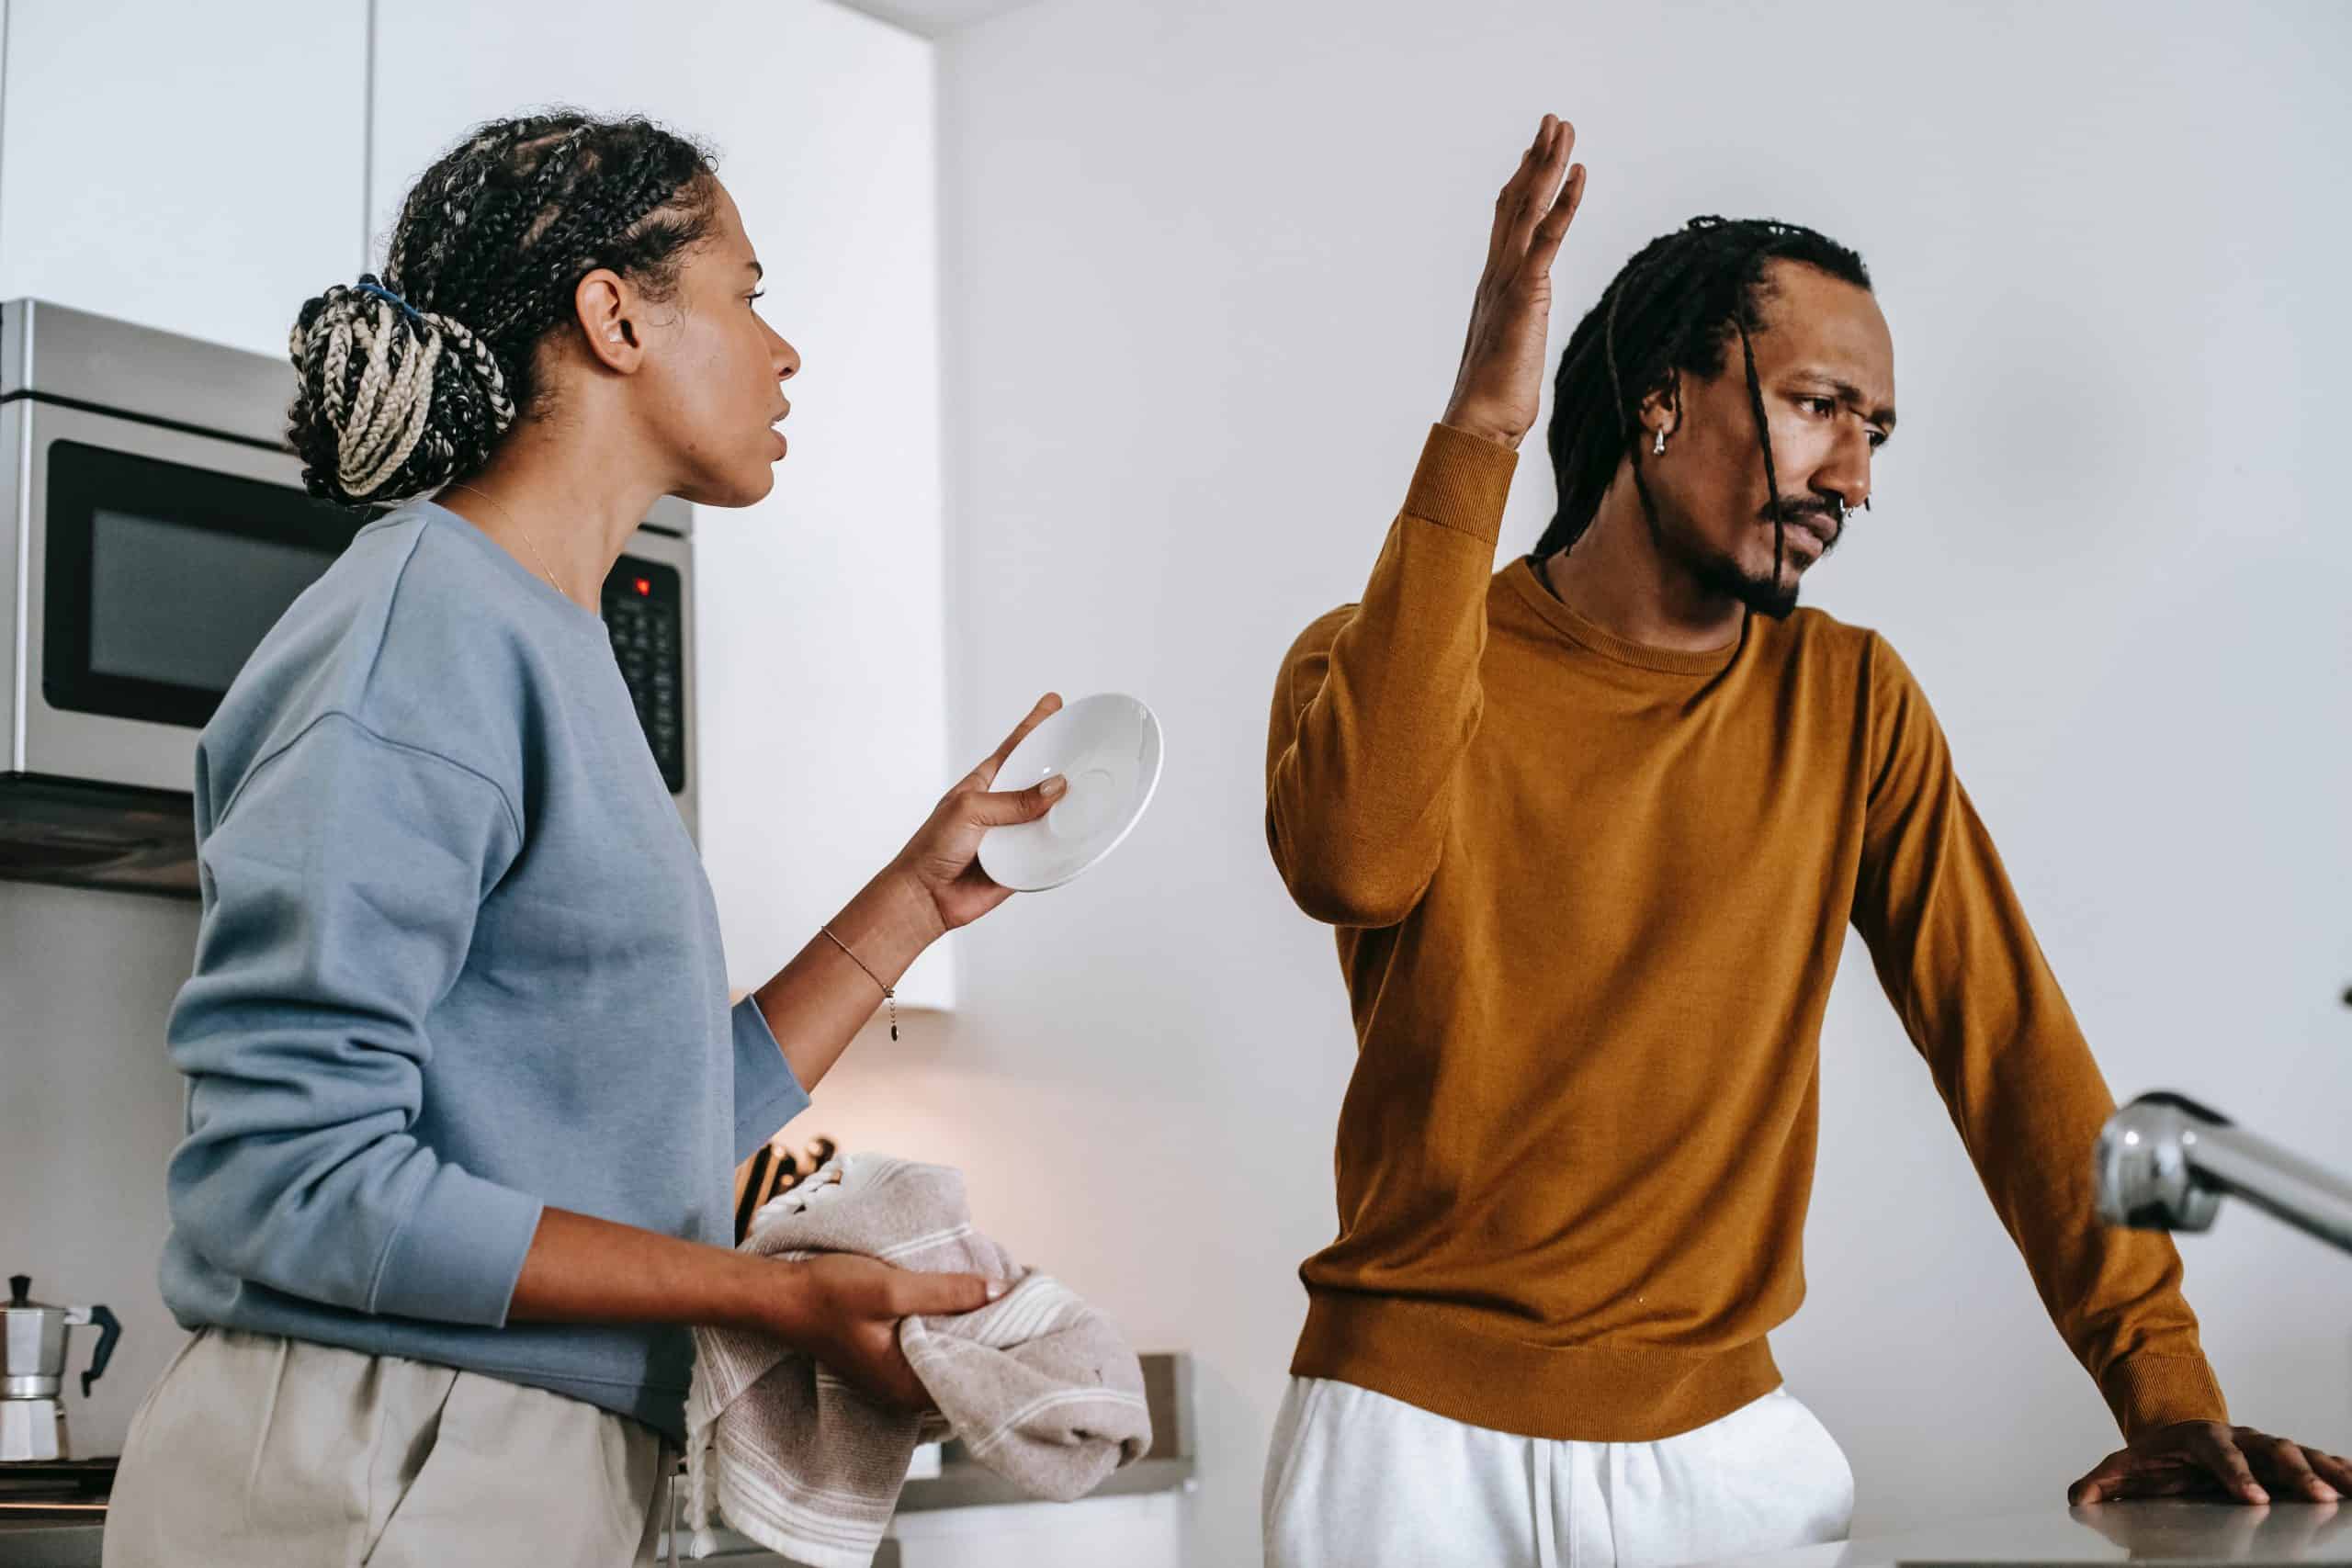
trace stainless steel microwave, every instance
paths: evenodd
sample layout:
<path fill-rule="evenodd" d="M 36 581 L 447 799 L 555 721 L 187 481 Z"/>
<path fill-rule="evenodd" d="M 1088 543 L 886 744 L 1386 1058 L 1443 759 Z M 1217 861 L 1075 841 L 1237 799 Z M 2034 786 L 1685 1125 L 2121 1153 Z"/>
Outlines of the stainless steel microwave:
<path fill-rule="evenodd" d="M 282 433 L 294 375 L 287 362 L 28 299 L 0 306 L 0 877 L 196 896 L 191 786 L 196 739 L 243 664 L 292 600 L 324 570 L 369 515 L 310 498 Z M 605 620 L 655 757 L 690 830 L 695 828 L 691 506 L 667 498 L 636 532 L 604 588 Z"/>

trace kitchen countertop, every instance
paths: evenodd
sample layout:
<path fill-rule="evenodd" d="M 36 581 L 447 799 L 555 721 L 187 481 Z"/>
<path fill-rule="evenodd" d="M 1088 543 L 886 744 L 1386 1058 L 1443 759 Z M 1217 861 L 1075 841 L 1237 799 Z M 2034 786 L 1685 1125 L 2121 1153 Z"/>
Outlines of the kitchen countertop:
<path fill-rule="evenodd" d="M 2352 1506 L 2337 1504 L 2282 1503 L 2261 1508 L 2204 1502 L 2147 1501 L 2071 1508 L 2060 1506 L 1948 1522 L 1906 1532 L 1728 1560 L 1742 1568 L 1859 1568 L 1862 1565 L 2150 1562 L 2189 1563 L 2352 1563 Z"/>
<path fill-rule="evenodd" d="M 2052 1508 L 1949 1522 L 1903 1533 L 1724 1561 L 1713 1568 L 1858 1568 L 1862 1565 L 2151 1562 L 2172 1563 L 2352 1563 L 2352 1506 L 2284 1503 L 2262 1509 L 2218 1504 L 2151 1501 L 2073 1509 Z M 98 1562 L 97 1525 L 0 1523 L 0 1563 L 11 1568 L 85 1568 Z M 1190 1464 L 1145 1462 L 1122 1492 L 1182 1486 L 1189 1480 Z M 759 1549 L 722 1530 L 720 1561 Z M 894 1543 L 886 1542 L 876 1568 L 892 1561 Z"/>

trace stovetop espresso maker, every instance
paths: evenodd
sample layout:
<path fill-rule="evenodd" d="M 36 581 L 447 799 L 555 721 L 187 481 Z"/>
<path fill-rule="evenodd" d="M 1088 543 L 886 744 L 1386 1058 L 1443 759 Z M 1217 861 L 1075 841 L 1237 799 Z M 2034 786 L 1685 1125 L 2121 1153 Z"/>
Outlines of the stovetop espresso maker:
<path fill-rule="evenodd" d="M 120 1333 L 119 1322 L 107 1306 L 59 1307 L 31 1302 L 29 1276 L 10 1276 L 10 1299 L 0 1310 L 0 1463 L 72 1458 L 61 1393 L 65 1371 L 67 1330 L 75 1326 L 97 1325 L 102 1333 L 80 1382 L 85 1398 L 106 1367 Z"/>

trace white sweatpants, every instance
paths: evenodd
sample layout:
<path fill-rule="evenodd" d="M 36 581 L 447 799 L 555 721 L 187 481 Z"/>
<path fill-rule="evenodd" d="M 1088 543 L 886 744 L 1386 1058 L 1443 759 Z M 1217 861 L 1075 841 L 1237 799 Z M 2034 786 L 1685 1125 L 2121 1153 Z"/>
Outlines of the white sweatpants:
<path fill-rule="evenodd" d="M 1652 1443 L 1610 1443 L 1533 1439 L 1462 1424 L 1361 1387 L 1329 1380 L 1293 1378 L 1275 1423 L 1263 1490 L 1266 1568 L 1360 1568 L 1392 1563 L 1425 1568 L 1653 1568 L 1846 1540 L 1852 1519 L 1854 1478 L 1841 1448 L 1802 1402 L 1781 1388 L 1705 1427 Z"/>

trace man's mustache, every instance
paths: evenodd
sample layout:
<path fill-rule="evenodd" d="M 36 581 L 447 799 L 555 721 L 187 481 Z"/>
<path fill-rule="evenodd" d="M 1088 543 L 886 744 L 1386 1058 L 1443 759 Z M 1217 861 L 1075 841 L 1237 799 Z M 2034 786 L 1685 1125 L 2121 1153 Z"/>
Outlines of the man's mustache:
<path fill-rule="evenodd" d="M 1769 504 L 1758 512 L 1760 519 L 1766 522 L 1781 521 L 1784 525 L 1804 527 L 1823 539 L 1825 550 L 1834 546 L 1842 535 L 1843 522 L 1831 505 L 1816 497 L 1786 498 L 1775 504 Z"/>

